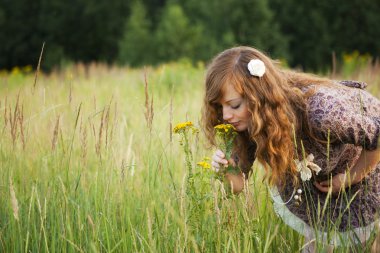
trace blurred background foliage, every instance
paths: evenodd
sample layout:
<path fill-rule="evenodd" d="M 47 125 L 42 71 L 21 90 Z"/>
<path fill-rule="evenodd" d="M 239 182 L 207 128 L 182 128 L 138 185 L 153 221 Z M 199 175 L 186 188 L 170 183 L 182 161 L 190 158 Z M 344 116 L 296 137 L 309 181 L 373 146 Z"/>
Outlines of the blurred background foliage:
<path fill-rule="evenodd" d="M 365 58 L 374 61 L 380 54 L 380 1 L 366 0 L 339 0 L 329 1 L 305 0 L 301 1 L 291 0 L 284 1 L 278 0 L 189 0 L 185 1 L 173 0 L 70 0 L 66 1 L 56 0 L 0 0 L 0 69 L 10 70 L 15 67 L 36 66 L 43 43 L 46 42 L 42 64 L 44 71 L 61 67 L 71 62 L 100 62 L 138 67 L 186 59 L 194 63 L 206 62 L 217 53 L 229 47 L 239 45 L 250 45 L 267 52 L 271 57 L 283 60 L 290 66 L 313 71 L 327 71 L 333 68 L 333 61 L 347 61 L 350 54 L 353 60 Z"/>

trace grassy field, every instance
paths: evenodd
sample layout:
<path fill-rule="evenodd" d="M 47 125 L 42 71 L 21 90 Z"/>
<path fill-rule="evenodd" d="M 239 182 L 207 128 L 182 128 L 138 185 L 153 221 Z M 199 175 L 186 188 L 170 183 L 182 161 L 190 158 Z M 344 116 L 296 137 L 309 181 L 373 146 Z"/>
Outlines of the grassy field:
<path fill-rule="evenodd" d="M 205 72 L 202 63 L 197 68 L 183 62 L 138 70 L 93 64 L 88 66 L 74 65 L 48 75 L 40 73 L 36 82 L 34 73 L 24 74 L 19 71 L 0 74 L 0 252 L 297 252 L 303 247 L 303 238 L 284 224 L 273 212 L 266 187 L 260 180 L 261 175 L 255 175 L 250 179 L 248 191 L 240 195 L 224 198 L 221 184 L 214 179 L 211 172 L 196 166 L 196 162 L 213 153 L 208 149 L 202 134 L 190 134 L 191 161 L 196 191 L 191 194 L 186 193 L 186 176 L 189 171 L 179 136 L 171 131 L 178 122 L 190 121 L 199 126 L 203 79 Z M 344 72 L 330 74 L 337 79 L 345 78 L 369 82 L 368 90 L 380 98 L 380 69 L 378 65 L 362 67 L 358 72 Z"/>

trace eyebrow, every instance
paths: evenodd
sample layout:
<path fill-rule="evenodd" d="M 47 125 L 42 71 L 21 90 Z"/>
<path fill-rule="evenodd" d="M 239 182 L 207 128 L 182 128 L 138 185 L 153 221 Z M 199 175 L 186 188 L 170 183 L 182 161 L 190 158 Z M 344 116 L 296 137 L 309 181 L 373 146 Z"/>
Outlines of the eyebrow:
<path fill-rule="evenodd" d="M 234 98 L 230 99 L 224 102 L 227 103 L 234 102 L 232 101 L 243 99 L 241 98 Z"/>

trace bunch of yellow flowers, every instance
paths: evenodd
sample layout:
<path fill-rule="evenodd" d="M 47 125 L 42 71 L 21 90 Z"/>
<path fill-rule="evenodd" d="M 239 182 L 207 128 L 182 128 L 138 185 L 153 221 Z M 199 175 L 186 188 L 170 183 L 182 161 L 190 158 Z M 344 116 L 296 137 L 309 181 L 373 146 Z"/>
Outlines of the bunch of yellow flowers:
<path fill-rule="evenodd" d="M 175 126 L 173 130 L 174 133 L 183 133 L 187 130 L 189 129 L 193 130 L 193 133 L 199 132 L 198 131 L 196 127 L 195 128 L 192 122 L 191 121 L 187 121 L 187 122 L 180 123 Z"/>

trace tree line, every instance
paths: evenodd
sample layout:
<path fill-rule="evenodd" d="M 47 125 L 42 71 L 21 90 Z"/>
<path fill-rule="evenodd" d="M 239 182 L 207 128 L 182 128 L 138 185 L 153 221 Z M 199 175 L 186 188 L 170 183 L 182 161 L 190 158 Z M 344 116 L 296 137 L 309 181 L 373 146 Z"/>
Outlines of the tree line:
<path fill-rule="evenodd" d="M 73 61 L 87 62 L 98 61 L 135 67 L 146 65 L 155 65 L 163 62 L 176 61 L 184 58 L 194 62 L 207 61 L 215 54 L 228 47 L 239 45 L 250 45 L 267 52 L 271 57 L 284 60 L 291 66 L 311 70 L 325 70 L 330 68 L 333 53 L 338 59 L 345 53 L 356 51 L 376 57 L 380 56 L 380 1 L 366 0 L 302 0 L 238 0 L 182 0 L 69 0 L 65 1 L 55 0 L 0 0 L 0 69 L 9 69 L 15 66 L 36 65 L 44 41 L 46 44 L 42 64 L 46 70 Z"/>

